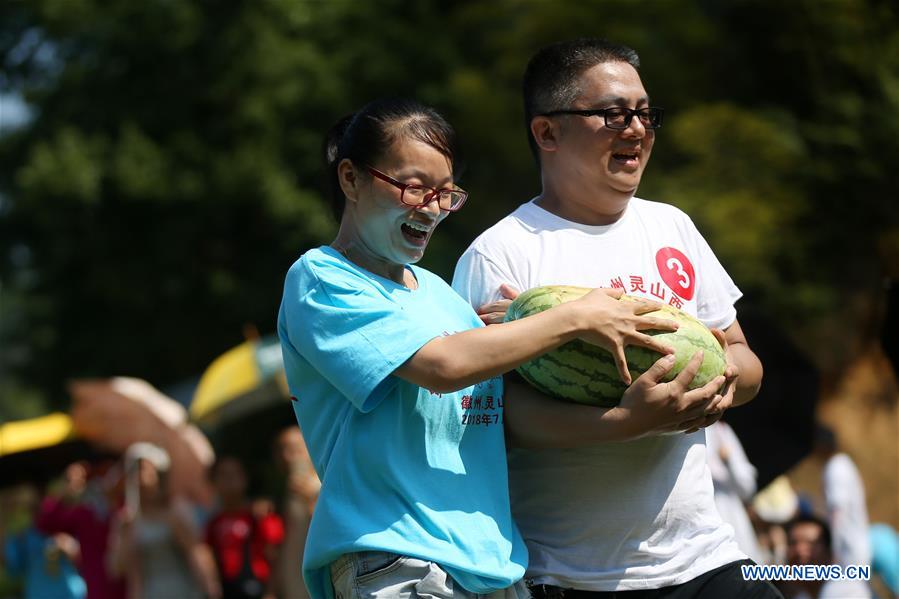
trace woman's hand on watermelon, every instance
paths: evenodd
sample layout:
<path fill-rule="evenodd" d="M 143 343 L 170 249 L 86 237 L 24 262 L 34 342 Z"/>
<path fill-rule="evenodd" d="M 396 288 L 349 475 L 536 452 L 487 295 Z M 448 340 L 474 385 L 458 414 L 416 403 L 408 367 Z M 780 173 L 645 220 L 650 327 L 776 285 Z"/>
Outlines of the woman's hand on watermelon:
<path fill-rule="evenodd" d="M 486 325 L 502 323 L 509 306 L 512 302 L 520 293 L 517 289 L 507 284 L 502 284 L 499 289 L 502 299 L 486 304 L 477 308 L 476 312 L 480 318 Z"/>
<path fill-rule="evenodd" d="M 651 330 L 676 331 L 679 325 L 672 320 L 648 316 L 645 314 L 658 310 L 662 307 L 659 303 L 643 299 L 634 299 L 630 301 L 618 301 L 623 294 L 621 289 L 601 288 L 590 292 L 582 298 L 574 301 L 584 304 L 589 311 L 583 333 L 580 336 L 583 340 L 607 349 L 614 357 L 621 380 L 628 385 L 633 382 L 627 366 L 624 348 L 628 345 L 642 346 L 663 354 L 671 354 L 674 350 L 642 331 Z"/>
<path fill-rule="evenodd" d="M 674 356 L 670 355 L 661 358 L 633 383 L 624 393 L 619 408 L 626 410 L 637 428 L 637 435 L 655 432 L 668 432 L 688 429 L 706 425 L 702 424 L 721 400 L 720 390 L 725 381 L 724 375 L 717 377 L 704 386 L 690 391 L 689 386 L 702 364 L 703 353 L 700 351 L 695 353 L 683 370 L 670 383 L 662 380 L 675 364 Z"/>

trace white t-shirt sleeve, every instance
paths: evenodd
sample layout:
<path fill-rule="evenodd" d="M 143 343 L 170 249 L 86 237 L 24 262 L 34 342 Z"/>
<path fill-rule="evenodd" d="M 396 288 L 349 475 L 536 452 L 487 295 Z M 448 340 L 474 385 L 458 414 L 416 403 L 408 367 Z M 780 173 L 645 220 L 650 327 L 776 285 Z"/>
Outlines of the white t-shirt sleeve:
<path fill-rule="evenodd" d="M 452 284 L 453 289 L 476 309 L 483 305 L 501 298 L 500 286 L 505 283 L 517 288 L 521 291 L 519 284 L 508 270 L 505 265 L 491 259 L 473 246 L 464 252 L 457 263 L 454 274 Z"/>
<path fill-rule="evenodd" d="M 709 328 L 725 329 L 733 324 L 736 319 L 736 310 L 734 305 L 742 294 L 717 258 L 709 245 L 690 220 L 689 222 L 701 277 L 697 282 L 697 316 Z"/>

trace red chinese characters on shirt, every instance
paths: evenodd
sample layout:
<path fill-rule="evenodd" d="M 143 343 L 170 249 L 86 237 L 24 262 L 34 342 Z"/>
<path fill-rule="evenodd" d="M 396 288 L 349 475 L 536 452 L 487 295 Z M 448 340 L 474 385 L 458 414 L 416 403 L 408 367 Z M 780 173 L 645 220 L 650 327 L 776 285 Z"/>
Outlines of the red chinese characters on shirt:
<path fill-rule="evenodd" d="M 643 277 L 638 275 L 630 275 L 630 287 L 629 292 L 639 292 L 646 293 Z"/>

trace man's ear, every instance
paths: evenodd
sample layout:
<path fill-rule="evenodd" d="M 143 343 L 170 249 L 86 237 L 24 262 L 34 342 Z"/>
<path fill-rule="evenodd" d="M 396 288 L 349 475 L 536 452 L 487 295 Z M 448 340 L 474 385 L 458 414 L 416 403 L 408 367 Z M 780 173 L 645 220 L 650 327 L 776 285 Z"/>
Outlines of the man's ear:
<path fill-rule="evenodd" d="M 531 132 L 539 149 L 548 152 L 555 152 L 558 148 L 558 142 L 560 131 L 559 122 L 546 116 L 536 116 L 531 121 L 530 126 Z"/>
<path fill-rule="evenodd" d="M 358 198 L 359 188 L 360 183 L 358 175 L 354 165 L 350 159 L 345 158 L 337 165 L 337 177 L 342 191 L 347 201 L 356 202 Z"/>

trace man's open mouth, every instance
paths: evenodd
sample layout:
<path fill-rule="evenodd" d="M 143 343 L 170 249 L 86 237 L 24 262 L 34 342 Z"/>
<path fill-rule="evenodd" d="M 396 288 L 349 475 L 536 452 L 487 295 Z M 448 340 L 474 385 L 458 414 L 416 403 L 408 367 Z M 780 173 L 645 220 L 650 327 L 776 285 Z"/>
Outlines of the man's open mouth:
<path fill-rule="evenodd" d="M 639 158 L 640 153 L 639 150 L 633 150 L 629 151 L 623 151 L 617 152 L 612 154 L 613 159 L 624 162 L 637 161 Z"/>

